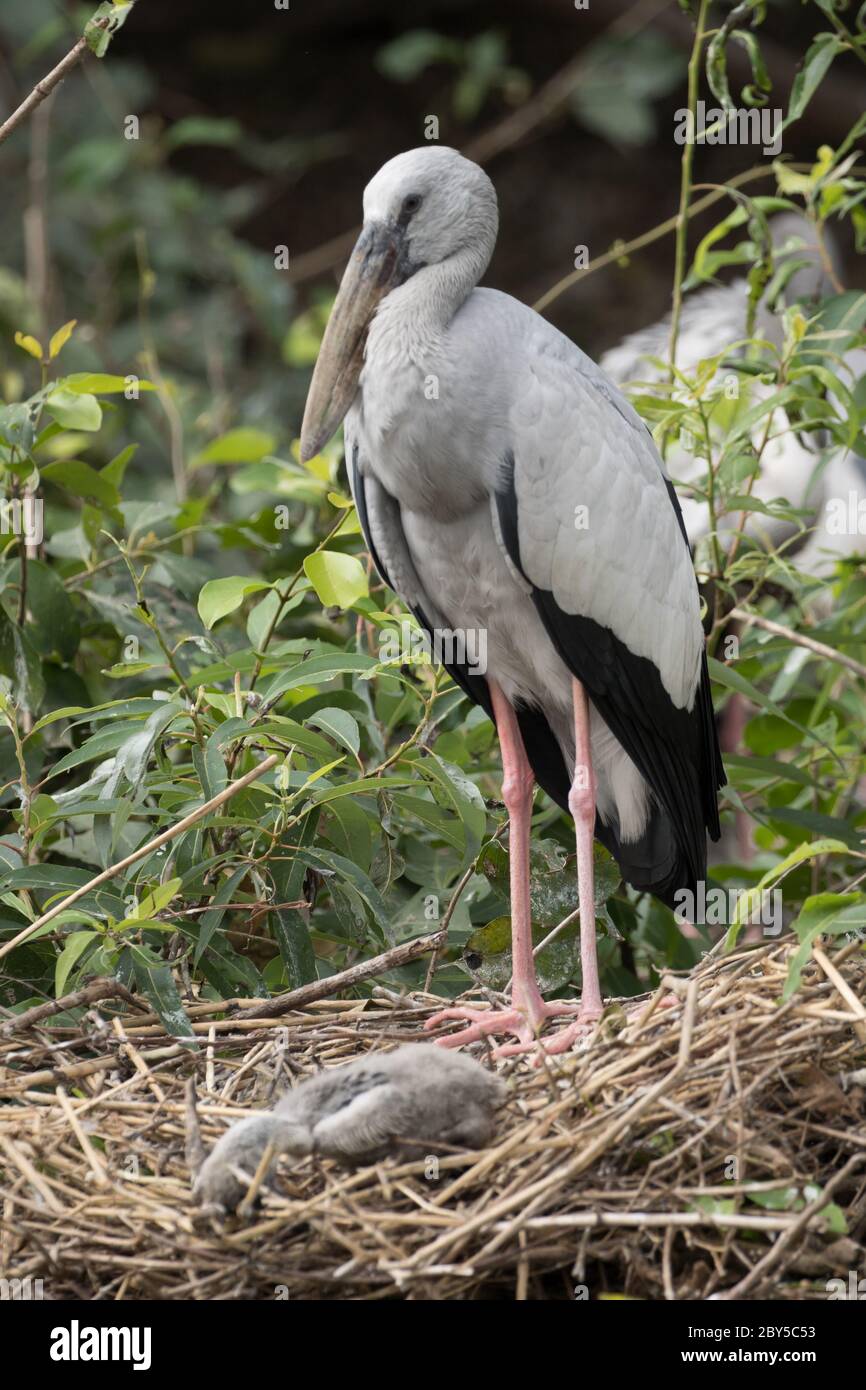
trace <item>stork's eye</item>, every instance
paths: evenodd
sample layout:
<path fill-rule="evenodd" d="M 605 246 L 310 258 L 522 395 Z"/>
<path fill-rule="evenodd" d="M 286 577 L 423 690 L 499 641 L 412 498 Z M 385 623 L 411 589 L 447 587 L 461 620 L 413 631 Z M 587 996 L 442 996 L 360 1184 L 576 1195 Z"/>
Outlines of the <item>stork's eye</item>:
<path fill-rule="evenodd" d="M 422 202 L 422 196 L 416 193 L 408 195 L 403 202 L 401 211 L 404 216 L 410 216 L 416 212 L 420 207 Z"/>

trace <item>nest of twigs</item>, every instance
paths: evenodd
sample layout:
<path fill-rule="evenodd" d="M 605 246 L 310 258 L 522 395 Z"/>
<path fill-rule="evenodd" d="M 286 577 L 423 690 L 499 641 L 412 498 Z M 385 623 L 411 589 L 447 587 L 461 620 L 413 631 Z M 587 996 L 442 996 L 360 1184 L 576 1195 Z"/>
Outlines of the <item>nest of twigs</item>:
<path fill-rule="evenodd" d="M 866 961 L 857 942 L 832 955 L 816 950 L 795 996 L 780 1003 L 792 946 L 783 942 L 707 959 L 690 978 L 673 978 L 626 1013 L 615 1007 L 584 1050 L 533 1069 L 522 1057 L 500 1065 L 511 1086 L 495 1145 L 481 1152 L 431 1152 L 410 1163 L 393 1159 L 352 1171 L 315 1159 L 279 1167 L 274 1190 L 221 1225 L 190 1205 L 190 1169 L 228 1124 L 317 1068 L 417 1038 L 435 1002 L 429 995 L 327 1001 L 273 1020 L 203 1004 L 191 1010 L 202 1045 L 194 1052 L 166 1038 L 155 1016 L 104 1000 L 73 1028 L 48 1019 L 0 1027 L 0 1191 L 0 1274 L 43 1281 L 43 1297 L 56 1299 L 543 1298 L 622 1296 L 656 1299 L 827 1297 L 827 1280 L 863 1271 L 866 1234 Z"/>

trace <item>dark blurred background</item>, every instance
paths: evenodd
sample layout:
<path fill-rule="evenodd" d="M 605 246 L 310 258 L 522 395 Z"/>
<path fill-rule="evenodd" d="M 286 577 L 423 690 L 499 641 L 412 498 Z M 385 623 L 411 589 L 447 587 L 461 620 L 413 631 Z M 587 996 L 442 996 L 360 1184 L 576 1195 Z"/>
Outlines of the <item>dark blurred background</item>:
<path fill-rule="evenodd" d="M 423 142 L 425 118 L 438 117 L 440 138 L 482 158 L 496 184 L 501 204 L 501 240 L 486 280 L 532 303 L 572 268 L 575 244 L 586 244 L 595 257 L 676 211 L 681 149 L 673 140 L 674 112 L 684 104 L 692 24 L 676 0 L 596 0 L 580 11 L 571 0 L 402 0 L 293 0 L 286 11 L 269 0 L 140 0 L 106 58 L 66 81 L 44 119 L 5 146 L 0 161 L 5 192 L 0 217 L 4 251 L 0 314 L 19 326 L 28 294 L 31 321 L 77 316 L 86 323 L 74 350 L 86 354 L 88 332 L 102 366 L 127 356 L 140 332 L 136 307 L 142 272 L 141 232 L 157 279 L 150 314 L 163 365 L 189 388 L 185 406 L 206 437 L 239 415 L 296 433 L 309 362 L 314 355 L 322 305 L 339 275 L 366 181 L 393 153 Z M 559 297 L 546 312 L 593 354 L 664 312 L 670 296 L 674 242 L 668 236 L 629 262 L 591 276 Z M 0 98 L 7 110 L 62 53 L 90 8 L 47 0 L 4 0 L 0 17 Z M 855 58 L 841 57 L 800 122 L 785 134 L 784 156 L 811 162 L 821 144 L 838 144 L 866 105 L 866 80 Z M 814 33 L 829 26 L 816 4 L 771 0 L 758 36 L 774 85 L 769 105 L 786 107 L 792 81 Z M 753 146 L 698 149 L 695 180 L 715 184 L 763 158 Z M 49 231 L 46 286 L 26 241 L 26 207 L 42 197 Z M 745 49 L 733 43 L 729 68 L 735 97 L 751 76 Z M 39 189 L 39 138 L 48 152 L 49 190 Z M 691 240 L 731 208 L 724 201 L 697 223 Z M 290 271 L 274 274 L 273 248 L 289 247 Z M 140 118 L 140 139 L 122 139 L 124 116 Z M 856 286 L 860 272 L 844 246 L 846 283 Z M 750 189 L 773 192 L 772 178 Z"/>

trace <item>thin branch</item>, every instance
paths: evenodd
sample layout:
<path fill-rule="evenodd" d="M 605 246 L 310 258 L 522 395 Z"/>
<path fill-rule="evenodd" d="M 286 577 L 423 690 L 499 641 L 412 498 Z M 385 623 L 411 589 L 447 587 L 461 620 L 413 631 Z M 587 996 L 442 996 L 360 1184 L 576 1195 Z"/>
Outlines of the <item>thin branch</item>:
<path fill-rule="evenodd" d="M 1 1036 L 12 1036 L 58 1014 L 108 998 L 117 998 L 136 1008 L 147 1007 L 119 982 L 109 978 L 103 978 L 59 998 L 37 1005 L 20 1014 L 13 1014 L 0 1030 Z"/>
<path fill-rule="evenodd" d="M 215 796 L 171 827 L 120 861 L 114 864 L 62 899 L 46 912 L 0 947 L 0 959 L 45 925 L 85 896 L 113 878 L 119 873 L 174 839 L 187 829 L 218 808 L 274 767 L 281 759 L 281 754 L 272 754 L 243 777 L 232 783 Z"/>
<path fill-rule="evenodd" d="M 800 646 L 827 660 L 845 667 L 861 677 L 866 679 L 866 667 L 852 658 L 817 640 L 809 637 L 772 620 L 738 607 L 729 610 L 727 617 L 749 624 L 753 624 L 796 645 Z"/>
<path fill-rule="evenodd" d="M 70 51 L 54 69 L 38 82 L 28 96 L 0 127 L 0 145 L 11 135 L 33 110 L 41 104 L 78 63 L 88 46 L 88 40 L 82 36 Z"/>
<path fill-rule="evenodd" d="M 676 221 L 676 235 L 673 295 L 668 353 L 671 369 L 671 381 L 675 368 L 676 352 L 683 297 L 683 283 L 685 278 L 689 204 L 691 199 L 694 156 L 694 127 L 700 79 L 700 66 L 708 8 L 708 0 L 700 0 L 693 46 L 688 68 L 688 95 L 687 102 L 691 125 L 683 149 L 681 164 L 681 183 L 679 208 Z"/>
<path fill-rule="evenodd" d="M 434 933 L 410 940 L 372 958 L 358 963 L 331 976 L 311 982 L 263 1003 L 260 999 L 244 999 L 236 1001 L 256 1020 L 278 1016 L 286 1012 L 303 1008 L 310 1003 L 340 992 L 343 988 L 350 988 L 371 977 L 406 964 L 420 956 L 441 946 L 446 938 L 446 931 L 441 929 Z"/>
<path fill-rule="evenodd" d="M 534 311 L 541 313 L 564 292 L 586 277 L 644 249 L 677 229 L 679 218 L 676 214 L 626 243 L 616 245 L 610 250 L 592 261 L 590 265 L 572 271 L 558 281 L 533 304 Z M 731 178 L 724 189 L 710 193 L 690 206 L 686 215 L 689 220 L 716 203 L 732 188 L 752 181 L 774 177 L 771 168 L 762 165 L 751 168 Z"/>

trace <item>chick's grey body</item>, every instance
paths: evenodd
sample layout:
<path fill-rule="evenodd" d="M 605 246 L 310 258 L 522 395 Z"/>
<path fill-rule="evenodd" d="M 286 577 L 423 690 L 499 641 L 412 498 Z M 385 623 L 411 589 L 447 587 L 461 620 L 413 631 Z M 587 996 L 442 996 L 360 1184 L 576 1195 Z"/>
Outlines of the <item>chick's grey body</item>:
<path fill-rule="evenodd" d="M 405 1045 L 389 1053 L 371 1054 L 308 1079 L 284 1096 L 272 1111 L 237 1123 L 221 1138 L 200 1170 L 193 1192 L 200 1203 L 234 1210 L 248 1186 L 239 1174 L 254 1175 L 267 1147 L 300 1157 L 314 1153 L 348 1162 L 372 1162 L 395 1150 L 408 1149 L 418 1155 L 417 1142 L 475 1148 L 487 1144 L 495 1130 L 495 1111 L 505 1098 L 505 1083 L 470 1058 L 423 1045 Z"/>

